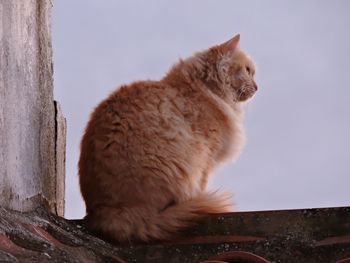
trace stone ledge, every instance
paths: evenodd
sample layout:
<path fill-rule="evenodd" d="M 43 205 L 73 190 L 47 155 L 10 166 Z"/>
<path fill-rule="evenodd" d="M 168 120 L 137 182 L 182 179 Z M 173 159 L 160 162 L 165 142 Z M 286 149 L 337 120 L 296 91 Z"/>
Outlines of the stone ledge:
<path fill-rule="evenodd" d="M 113 245 L 94 236 L 85 229 L 83 220 L 67 220 L 49 213 L 45 209 L 39 208 L 32 212 L 22 213 L 0 208 L 0 262 L 7 262 L 171 262 L 175 263 L 196 262 L 297 262 L 301 263 L 308 262 L 350 262 L 350 207 L 341 207 L 337 208 L 329 208 L 294 210 L 251 212 L 239 212 L 209 216 L 195 228 L 187 231 L 182 237 L 170 242 L 145 245 L 133 245 L 123 246 Z"/>

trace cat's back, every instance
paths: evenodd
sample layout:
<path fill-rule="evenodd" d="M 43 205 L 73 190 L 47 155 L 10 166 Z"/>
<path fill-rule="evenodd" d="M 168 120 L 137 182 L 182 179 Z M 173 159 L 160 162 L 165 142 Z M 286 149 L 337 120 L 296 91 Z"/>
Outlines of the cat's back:
<path fill-rule="evenodd" d="M 157 122 L 159 122 L 159 109 L 157 108 L 162 98 L 166 97 L 167 87 L 159 82 L 155 81 L 142 81 L 122 86 L 113 92 L 94 109 L 91 115 L 81 142 L 81 153 L 79 163 L 79 168 L 80 184 L 83 196 L 89 205 L 93 204 L 96 197 L 101 195 L 101 189 L 105 188 L 102 184 L 106 180 L 105 175 L 115 173 L 111 171 L 126 169 L 131 170 L 131 168 L 126 166 L 130 161 L 130 156 L 137 157 L 135 153 L 142 153 L 142 150 L 137 148 L 144 144 L 152 127 L 157 127 Z"/>
<path fill-rule="evenodd" d="M 113 126 L 118 124 L 122 125 L 123 122 L 128 122 L 129 124 L 138 118 L 140 119 L 146 115 L 153 114 L 153 115 L 157 114 L 157 107 L 166 96 L 167 98 L 167 94 L 171 95 L 167 86 L 157 81 L 140 81 L 128 85 L 124 85 L 114 91 L 94 109 L 93 113 L 92 113 L 86 129 L 86 133 L 92 131 L 96 133 L 99 129 L 104 129 L 111 124 Z M 105 129 L 104 132 L 108 132 Z"/>

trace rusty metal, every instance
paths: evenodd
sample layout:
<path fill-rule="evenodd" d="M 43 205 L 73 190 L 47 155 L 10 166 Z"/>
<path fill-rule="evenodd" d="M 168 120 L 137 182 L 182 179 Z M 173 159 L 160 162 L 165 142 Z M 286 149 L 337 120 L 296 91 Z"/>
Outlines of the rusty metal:
<path fill-rule="evenodd" d="M 346 258 L 342 259 L 336 262 L 337 263 L 350 263 L 350 258 Z"/>
<path fill-rule="evenodd" d="M 216 256 L 210 258 L 209 260 L 201 262 L 202 263 L 213 263 L 217 262 L 226 263 L 232 262 L 241 263 L 269 263 L 271 262 L 259 256 L 249 252 L 243 251 L 233 251 L 231 252 L 222 253 Z"/>

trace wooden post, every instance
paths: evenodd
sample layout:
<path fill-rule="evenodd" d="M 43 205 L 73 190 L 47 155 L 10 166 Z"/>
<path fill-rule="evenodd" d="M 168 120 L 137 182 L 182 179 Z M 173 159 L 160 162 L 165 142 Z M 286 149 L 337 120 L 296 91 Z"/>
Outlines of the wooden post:
<path fill-rule="evenodd" d="M 52 1 L 44 0 L 0 0 L 0 205 L 7 208 L 22 211 L 32 210 L 39 206 L 44 206 L 58 215 L 63 216 L 64 206 L 64 171 L 65 139 L 65 121 L 53 99 L 53 75 L 51 29 L 51 17 Z"/>

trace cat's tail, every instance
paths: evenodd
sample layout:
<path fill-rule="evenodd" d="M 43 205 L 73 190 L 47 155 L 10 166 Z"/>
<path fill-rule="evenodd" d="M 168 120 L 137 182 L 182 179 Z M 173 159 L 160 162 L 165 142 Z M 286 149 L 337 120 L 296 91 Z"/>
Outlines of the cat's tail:
<path fill-rule="evenodd" d="M 144 242 L 158 240 L 169 240 L 175 236 L 178 231 L 192 225 L 201 218 L 209 214 L 218 213 L 223 213 L 232 211 L 231 195 L 217 191 L 213 192 L 204 192 L 186 201 L 172 205 L 161 211 L 156 211 L 152 208 L 146 207 L 118 208 L 108 207 L 103 207 L 96 213 L 87 216 L 88 227 L 92 230 L 121 243 L 131 242 L 135 240 Z"/>

